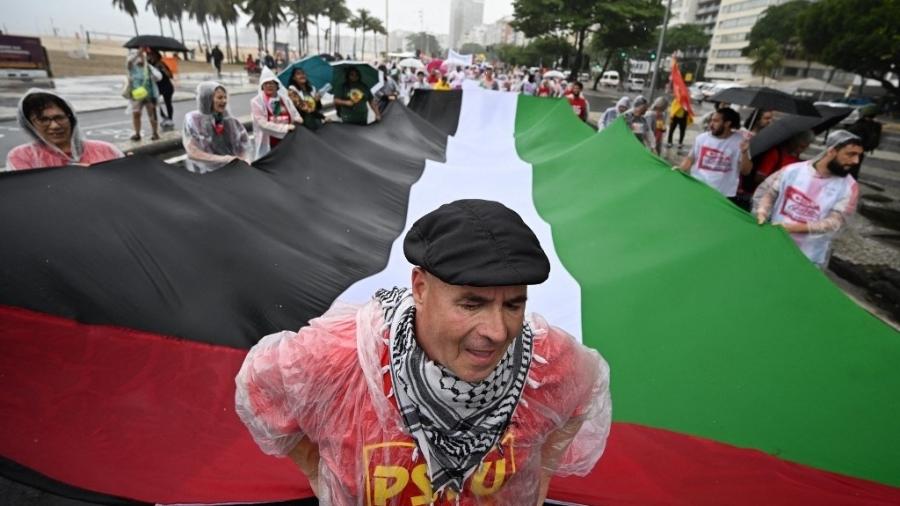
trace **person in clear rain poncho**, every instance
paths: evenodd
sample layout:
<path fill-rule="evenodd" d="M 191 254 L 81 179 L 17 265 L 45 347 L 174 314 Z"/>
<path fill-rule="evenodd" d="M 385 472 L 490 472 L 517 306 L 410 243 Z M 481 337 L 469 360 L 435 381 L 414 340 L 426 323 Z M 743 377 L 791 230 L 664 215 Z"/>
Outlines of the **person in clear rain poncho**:
<path fill-rule="evenodd" d="M 198 85 L 196 93 L 197 110 L 186 113 L 183 126 L 183 144 L 187 157 L 185 164 L 188 170 L 199 173 L 211 172 L 237 159 L 250 163 L 254 152 L 248 134 L 242 123 L 231 115 L 227 103 L 228 97 L 226 89 L 218 82 L 203 82 Z"/>
<path fill-rule="evenodd" d="M 419 219 L 404 238 L 404 253 L 413 266 L 410 288 L 381 289 L 363 306 L 338 303 L 297 332 L 285 331 L 264 337 L 249 352 L 236 378 L 236 411 L 263 452 L 292 459 L 307 478 L 320 503 L 336 506 L 365 505 L 538 505 L 546 498 L 551 476 L 587 475 L 603 453 L 611 422 L 609 369 L 602 357 L 538 315 L 525 313 L 528 285 L 541 283 L 549 277 L 550 264 L 537 238 L 517 213 L 496 202 L 462 199 L 442 206 Z"/>
<path fill-rule="evenodd" d="M 17 170 L 74 165 L 86 166 L 124 156 L 120 150 L 107 142 L 84 139 L 78 124 L 78 120 L 70 103 L 59 95 L 47 90 L 32 88 L 19 100 L 17 115 L 18 125 L 33 141 L 17 146 L 8 152 L 6 162 L 6 170 Z"/>
<path fill-rule="evenodd" d="M 267 153 L 279 143 L 289 132 L 294 130 L 298 124 L 302 124 L 303 119 L 288 96 L 286 91 L 276 76 L 269 67 L 263 67 L 260 77 L 258 94 L 251 99 L 251 115 L 253 126 L 255 145 L 254 161 Z"/>

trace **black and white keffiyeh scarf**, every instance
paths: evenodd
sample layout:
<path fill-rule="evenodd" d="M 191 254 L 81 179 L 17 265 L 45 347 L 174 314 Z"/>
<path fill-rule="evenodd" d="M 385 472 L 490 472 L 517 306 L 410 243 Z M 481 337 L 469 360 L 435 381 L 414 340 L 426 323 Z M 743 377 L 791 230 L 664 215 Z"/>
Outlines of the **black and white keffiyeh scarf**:
<path fill-rule="evenodd" d="M 500 440 L 508 426 L 525 386 L 532 358 L 534 333 L 526 321 L 521 335 L 514 340 L 493 372 L 483 382 L 471 383 L 459 379 L 448 369 L 430 360 L 416 341 L 414 333 L 415 307 L 410 289 L 402 288 L 377 291 L 375 298 L 380 302 L 389 336 L 390 369 L 393 388 L 406 429 L 417 442 L 417 447 L 426 460 L 433 490 L 440 493 L 446 486 L 459 493 L 465 481 L 478 467 L 485 456 Z"/>

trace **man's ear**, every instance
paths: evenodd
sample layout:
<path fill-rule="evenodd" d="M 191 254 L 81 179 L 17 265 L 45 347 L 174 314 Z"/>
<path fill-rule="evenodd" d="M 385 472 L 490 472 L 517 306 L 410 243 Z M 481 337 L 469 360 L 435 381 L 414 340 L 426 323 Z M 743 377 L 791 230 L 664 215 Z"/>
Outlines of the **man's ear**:
<path fill-rule="evenodd" d="M 411 285 L 413 297 L 416 304 L 421 304 L 425 297 L 428 287 L 428 273 L 420 267 L 414 267 L 411 277 Z"/>

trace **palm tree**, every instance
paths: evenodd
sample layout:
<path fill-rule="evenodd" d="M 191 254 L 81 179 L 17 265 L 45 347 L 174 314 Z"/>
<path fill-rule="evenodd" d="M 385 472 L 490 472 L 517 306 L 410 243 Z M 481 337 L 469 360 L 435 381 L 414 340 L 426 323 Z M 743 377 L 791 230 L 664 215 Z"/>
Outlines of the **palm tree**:
<path fill-rule="evenodd" d="M 134 0 L 113 0 L 112 2 L 113 6 L 118 8 L 128 14 L 132 18 L 135 34 L 135 35 L 139 35 L 138 26 L 137 28 L 135 16 L 138 14 L 138 10 Z"/>
<path fill-rule="evenodd" d="M 208 51 L 212 47 L 210 34 L 208 24 L 208 19 L 213 16 L 216 9 L 215 0 L 189 0 L 186 6 L 188 11 L 189 17 L 194 19 L 200 25 Z"/>
<path fill-rule="evenodd" d="M 226 59 L 234 63 L 234 59 L 231 47 L 230 40 L 229 24 L 235 24 L 239 16 L 235 2 L 235 0 L 216 0 L 213 7 L 212 17 L 222 23 L 226 37 Z"/>
<path fill-rule="evenodd" d="M 765 79 L 768 75 L 770 78 L 776 69 L 780 68 L 784 60 L 784 56 L 777 42 L 772 39 L 766 39 L 756 48 L 751 51 L 748 56 L 752 59 L 751 70 L 753 75 L 757 75 L 762 77 L 762 84 L 765 84 Z"/>
<path fill-rule="evenodd" d="M 164 36 L 164 32 L 162 20 L 165 15 L 167 6 L 166 4 L 166 0 L 147 0 L 145 6 L 145 10 L 152 9 L 153 13 L 157 16 L 159 21 L 160 35 Z"/>
<path fill-rule="evenodd" d="M 353 59 L 357 59 L 356 47 L 357 35 L 357 30 L 361 27 L 361 23 L 358 17 L 351 16 L 347 22 L 348 26 L 354 31 L 352 52 L 353 56 Z"/>
<path fill-rule="evenodd" d="M 334 25 L 335 30 L 332 33 L 332 42 L 331 53 L 340 52 L 340 24 L 348 22 L 352 15 L 351 11 L 345 6 L 345 0 L 329 0 L 326 10 L 326 15 Z M 336 41 L 337 46 L 334 45 Z"/>
<path fill-rule="evenodd" d="M 362 31 L 362 36 L 360 52 L 361 54 L 361 59 L 365 59 L 365 36 L 366 32 L 371 26 L 371 19 L 372 19 L 370 11 L 364 8 L 358 9 L 356 19 L 358 24 L 358 28 Z"/>
<path fill-rule="evenodd" d="M 183 3 L 179 0 L 164 0 L 165 10 L 165 15 L 170 21 L 177 21 L 179 27 L 180 39 L 183 45 L 184 43 L 184 39 L 182 19 L 184 7 Z"/>
<path fill-rule="evenodd" d="M 245 5 L 242 8 L 251 18 L 248 24 L 253 26 L 257 33 L 265 42 L 264 47 L 268 46 L 268 35 L 270 28 L 273 32 L 273 47 L 272 54 L 275 53 L 274 47 L 276 41 L 275 30 L 280 23 L 286 21 L 286 17 L 284 11 L 284 5 L 282 0 L 247 0 Z M 300 0 L 294 0 L 296 3 Z"/>
<path fill-rule="evenodd" d="M 376 17 L 372 17 L 370 21 L 370 29 L 373 34 L 373 52 L 375 55 L 376 60 L 378 55 L 377 50 L 377 35 L 385 35 L 387 33 L 382 21 Z"/>

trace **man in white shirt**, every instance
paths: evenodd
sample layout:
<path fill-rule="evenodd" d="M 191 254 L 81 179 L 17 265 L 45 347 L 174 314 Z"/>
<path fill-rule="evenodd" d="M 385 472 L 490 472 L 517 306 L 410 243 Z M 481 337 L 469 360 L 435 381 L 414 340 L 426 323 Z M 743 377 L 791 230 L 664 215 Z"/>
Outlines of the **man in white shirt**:
<path fill-rule="evenodd" d="M 706 183 L 727 197 L 732 198 L 736 195 L 740 176 L 749 174 L 752 169 L 752 162 L 749 153 L 749 139 L 744 137 L 740 131 L 740 115 L 731 108 L 721 108 L 714 113 L 710 121 L 709 131 L 701 134 L 696 138 L 690 152 L 677 168 Z"/>
<path fill-rule="evenodd" d="M 842 228 L 846 217 L 855 211 L 858 198 L 858 188 L 855 180 L 847 175 L 858 164 L 863 151 L 862 139 L 846 130 L 836 130 L 827 137 L 825 150 L 817 159 L 794 163 L 786 166 L 765 180 L 754 193 L 754 213 L 760 225 L 767 221 L 785 228 L 803 253 L 821 269 L 829 263 L 831 239 Z"/>

